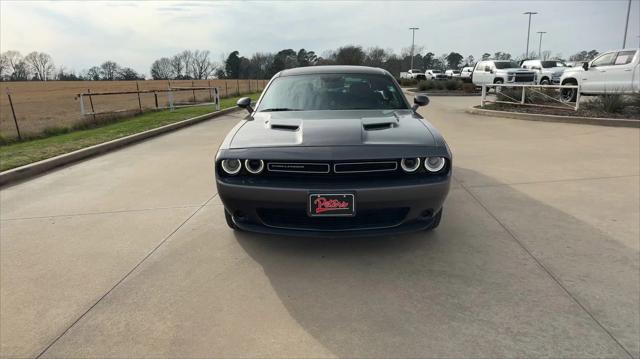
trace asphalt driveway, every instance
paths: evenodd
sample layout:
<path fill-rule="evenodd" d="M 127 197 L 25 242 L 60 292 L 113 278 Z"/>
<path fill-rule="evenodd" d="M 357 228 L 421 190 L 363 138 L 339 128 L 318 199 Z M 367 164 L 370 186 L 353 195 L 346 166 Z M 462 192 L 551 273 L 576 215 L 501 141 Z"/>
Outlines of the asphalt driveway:
<path fill-rule="evenodd" d="M 640 357 L 640 133 L 638 129 L 524 121 L 468 115 L 463 110 L 479 99 L 435 97 L 423 113 L 441 130 L 454 152 L 455 179 L 440 228 L 431 233 L 364 239 L 314 239 L 284 238 L 235 233 L 227 228 L 213 182 L 212 159 L 224 135 L 242 116 L 241 112 L 218 118 L 74 165 L 0 191 L 0 353 L 1 357 L 402 357 Z"/>

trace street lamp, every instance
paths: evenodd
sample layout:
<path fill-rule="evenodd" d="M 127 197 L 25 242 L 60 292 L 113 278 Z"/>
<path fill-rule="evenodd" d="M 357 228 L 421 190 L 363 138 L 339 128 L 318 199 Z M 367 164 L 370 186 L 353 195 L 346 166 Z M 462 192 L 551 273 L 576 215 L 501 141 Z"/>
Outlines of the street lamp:
<path fill-rule="evenodd" d="M 415 31 L 420 29 L 416 27 L 410 27 L 412 28 L 408 28 L 412 31 L 412 36 L 411 55 L 411 62 L 410 69 L 413 69 L 414 53 L 414 49 Z"/>
<path fill-rule="evenodd" d="M 540 60 L 542 60 L 541 46 L 542 40 L 542 36 L 547 32 L 541 31 L 536 32 L 539 34 L 539 50 L 538 55 L 539 53 Z"/>
<path fill-rule="evenodd" d="M 539 13 L 535 12 L 525 12 L 522 14 L 529 15 L 528 26 L 527 39 L 527 43 L 525 57 L 526 59 L 529 55 L 529 42 L 530 34 L 531 16 Z"/>
<path fill-rule="evenodd" d="M 631 6 L 631 0 L 629 0 L 628 5 L 626 20 L 625 27 L 624 35 L 623 44 L 622 48 L 624 49 L 626 46 L 627 31 L 628 29 L 629 18 Z"/>

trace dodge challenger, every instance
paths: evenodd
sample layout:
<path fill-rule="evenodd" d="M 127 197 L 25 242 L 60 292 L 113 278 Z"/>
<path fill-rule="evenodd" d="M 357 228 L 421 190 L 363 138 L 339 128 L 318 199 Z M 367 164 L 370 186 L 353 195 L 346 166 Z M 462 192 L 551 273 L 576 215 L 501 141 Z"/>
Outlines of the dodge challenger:
<path fill-rule="evenodd" d="M 238 100 L 238 105 L 249 113 L 231 130 L 222 143 L 215 158 L 216 186 L 225 210 L 226 222 L 232 229 L 283 235 L 337 236 L 376 235 L 435 229 L 441 221 L 443 203 L 448 193 L 452 172 L 452 155 L 442 135 L 417 112 L 418 107 L 428 104 L 428 97 L 420 95 L 415 96 L 413 105 L 409 104 L 395 79 L 384 69 L 357 66 L 315 66 L 283 70 L 272 78 L 254 106 L 249 97 Z"/>

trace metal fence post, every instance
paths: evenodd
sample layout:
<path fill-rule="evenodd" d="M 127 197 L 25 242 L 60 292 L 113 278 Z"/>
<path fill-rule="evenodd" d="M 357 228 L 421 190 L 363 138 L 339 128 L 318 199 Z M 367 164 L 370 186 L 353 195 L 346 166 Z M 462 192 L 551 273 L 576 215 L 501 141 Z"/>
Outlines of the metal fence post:
<path fill-rule="evenodd" d="M 220 111 L 220 102 L 219 89 L 217 87 L 213 90 L 215 91 L 215 96 L 216 110 Z"/>
<path fill-rule="evenodd" d="M 81 116 L 85 117 L 85 111 L 83 98 L 83 94 L 80 94 L 79 96 L 80 102 L 80 106 Z"/>
<path fill-rule="evenodd" d="M 137 96 L 138 97 L 139 109 L 140 113 L 142 113 L 141 99 L 140 94 L 139 84 L 136 80 Z"/>
<path fill-rule="evenodd" d="M 156 91 L 154 91 L 155 105 L 156 110 L 157 110 L 159 106 L 158 105 L 158 95 Z"/>
<path fill-rule="evenodd" d="M 208 80 L 209 93 L 210 101 L 211 102 L 213 101 L 212 94 L 211 82 L 212 81 Z"/>
<path fill-rule="evenodd" d="M 487 88 L 485 84 L 482 85 L 481 102 L 481 107 L 484 107 L 485 103 Z"/>
<path fill-rule="evenodd" d="M 195 88 L 195 83 L 193 79 L 192 82 L 192 88 L 193 98 L 193 102 L 196 103 L 196 98 L 195 91 L 194 86 Z"/>
<path fill-rule="evenodd" d="M 16 116 L 14 107 L 12 101 L 11 95 L 8 87 L 6 90 L 6 91 L 10 105 L 14 121 L 18 137 L 19 140 L 23 140 L 22 139 L 19 127 Z"/>
<path fill-rule="evenodd" d="M 525 102 L 525 98 L 526 88 L 523 84 L 522 89 L 521 104 L 524 104 Z"/>
<path fill-rule="evenodd" d="M 574 90 L 578 91 L 576 93 L 576 100 L 575 111 L 577 111 L 579 110 L 579 106 L 581 97 L 580 85 L 577 85 L 576 89 Z"/>
<path fill-rule="evenodd" d="M 174 111 L 174 107 L 173 94 L 171 87 L 169 85 L 168 90 L 168 96 L 170 111 Z"/>
<path fill-rule="evenodd" d="M 90 103 L 91 111 L 93 120 L 95 123 L 96 117 L 96 116 L 93 103 L 92 100 L 91 90 L 89 89 L 87 90 Z"/>

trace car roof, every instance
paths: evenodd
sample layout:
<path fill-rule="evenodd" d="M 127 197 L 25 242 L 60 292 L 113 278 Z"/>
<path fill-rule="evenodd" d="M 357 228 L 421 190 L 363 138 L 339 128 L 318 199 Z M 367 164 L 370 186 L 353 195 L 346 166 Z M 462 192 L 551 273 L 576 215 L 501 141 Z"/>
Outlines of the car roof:
<path fill-rule="evenodd" d="M 281 71 L 276 77 L 312 74 L 344 74 L 348 73 L 369 74 L 373 74 L 384 75 L 389 73 L 385 70 L 378 68 L 363 66 L 332 65 L 323 65 L 319 66 L 311 66 L 288 69 Z"/>

